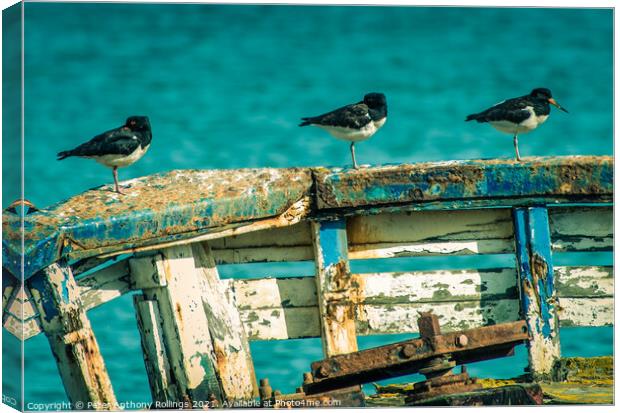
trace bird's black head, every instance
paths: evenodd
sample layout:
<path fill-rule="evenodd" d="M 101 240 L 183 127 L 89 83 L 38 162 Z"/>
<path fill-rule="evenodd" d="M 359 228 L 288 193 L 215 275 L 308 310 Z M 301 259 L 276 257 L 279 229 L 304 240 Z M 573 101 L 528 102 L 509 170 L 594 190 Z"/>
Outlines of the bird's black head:
<path fill-rule="evenodd" d="M 550 90 L 546 88 L 536 88 L 530 93 L 530 97 L 534 98 L 534 99 L 542 101 L 547 102 L 555 106 L 559 109 L 567 113 L 569 112 L 558 104 L 552 96 L 552 94 Z"/>
<path fill-rule="evenodd" d="M 544 100 L 548 100 L 552 98 L 552 94 L 550 90 L 546 88 L 536 88 L 531 91 L 530 96 L 534 98 Z"/>
<path fill-rule="evenodd" d="M 147 116 L 132 116 L 126 119 L 125 127 L 127 127 L 133 131 L 140 131 L 144 132 L 152 130 L 149 119 Z"/>
<path fill-rule="evenodd" d="M 387 106 L 386 103 L 386 98 L 384 94 L 382 93 L 369 93 L 364 96 L 364 98 L 363 103 L 367 105 L 368 107 L 372 109 L 376 109 Z"/>

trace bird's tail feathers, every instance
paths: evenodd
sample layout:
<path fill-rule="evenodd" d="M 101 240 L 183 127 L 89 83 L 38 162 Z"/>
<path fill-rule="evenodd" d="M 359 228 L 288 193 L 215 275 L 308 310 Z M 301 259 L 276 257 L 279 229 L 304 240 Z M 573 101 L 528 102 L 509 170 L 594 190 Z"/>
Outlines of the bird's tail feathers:
<path fill-rule="evenodd" d="M 67 151 L 62 151 L 57 154 L 57 160 L 62 160 L 68 157 L 73 156 L 73 151 L 71 150 Z"/>
<path fill-rule="evenodd" d="M 300 127 L 307 126 L 312 124 L 311 119 L 312 118 L 302 118 L 301 117 L 302 121 L 299 125 Z"/>

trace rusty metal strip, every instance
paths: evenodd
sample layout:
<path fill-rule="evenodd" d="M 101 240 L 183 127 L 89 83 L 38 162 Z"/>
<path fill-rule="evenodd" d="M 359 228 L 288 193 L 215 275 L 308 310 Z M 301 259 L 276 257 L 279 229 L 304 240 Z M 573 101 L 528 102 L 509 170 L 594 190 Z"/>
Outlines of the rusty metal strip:
<path fill-rule="evenodd" d="M 430 359 L 450 353 L 457 364 L 463 364 L 496 357 L 506 356 L 515 345 L 522 343 L 529 338 L 527 327 L 524 321 L 508 323 L 410 340 L 348 354 L 337 355 L 324 360 L 315 362 L 311 365 L 313 380 L 303 386 L 307 395 L 348 385 L 361 384 L 396 376 L 420 371 Z"/>

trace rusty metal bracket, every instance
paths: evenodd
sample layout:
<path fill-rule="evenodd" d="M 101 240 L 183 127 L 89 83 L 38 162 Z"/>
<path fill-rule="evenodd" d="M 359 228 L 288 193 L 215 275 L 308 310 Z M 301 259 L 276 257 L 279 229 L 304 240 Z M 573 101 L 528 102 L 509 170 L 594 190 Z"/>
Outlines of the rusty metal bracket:
<path fill-rule="evenodd" d="M 311 395 L 407 374 L 418 373 L 426 374 L 427 379 L 426 384 L 420 384 L 420 390 L 424 387 L 453 387 L 457 383 L 470 388 L 475 384 L 464 371 L 459 375 L 452 375 L 452 368 L 458 365 L 512 355 L 516 345 L 524 343 L 530 337 L 525 321 L 518 321 L 445 334 L 441 334 L 437 315 L 423 312 L 418 320 L 420 338 L 346 354 L 337 355 L 311 364 L 311 373 L 304 377 L 303 392 L 307 395 Z"/>

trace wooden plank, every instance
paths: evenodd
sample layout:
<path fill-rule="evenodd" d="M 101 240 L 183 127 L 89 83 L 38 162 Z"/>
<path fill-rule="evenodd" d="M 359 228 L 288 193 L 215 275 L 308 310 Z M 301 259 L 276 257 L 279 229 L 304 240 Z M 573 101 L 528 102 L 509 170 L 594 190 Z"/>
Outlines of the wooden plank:
<path fill-rule="evenodd" d="M 393 334 L 400 333 L 418 333 L 417 319 L 420 311 L 431 311 L 439 316 L 443 331 L 454 331 L 502 322 L 515 321 L 519 319 L 519 305 L 517 299 L 504 299 L 492 301 L 469 301 L 438 303 L 420 303 L 385 305 L 362 304 L 357 306 L 356 334 L 361 335 Z M 274 340 L 319 337 L 321 333 L 318 307 L 294 307 L 281 309 L 250 309 L 240 311 L 250 340 Z"/>
<path fill-rule="evenodd" d="M 517 298 L 517 293 L 514 269 L 507 268 L 492 270 L 453 270 L 418 272 L 406 272 L 355 274 L 354 281 L 359 287 L 359 302 L 364 304 L 385 305 L 416 303 L 433 303 Z"/>
<path fill-rule="evenodd" d="M 156 301 L 146 299 L 141 295 L 134 295 L 134 305 L 141 339 L 141 343 L 146 370 L 153 401 L 158 402 L 164 402 L 168 400 L 180 400 L 177 386 L 173 382 L 169 372 L 171 371 L 166 352 L 162 328 L 162 322 L 158 305 Z"/>
<path fill-rule="evenodd" d="M 565 327 L 580 326 L 608 326 L 613 325 L 614 319 L 614 299 L 610 297 L 594 298 L 596 299 L 588 298 L 560 297 L 558 315 L 560 319 L 560 325 Z"/>
<path fill-rule="evenodd" d="M 589 266 L 591 267 L 554 267 L 556 288 L 558 297 L 571 297 L 575 298 L 598 297 L 613 297 L 614 293 L 614 270 L 612 266 L 598 267 Z"/>
<path fill-rule="evenodd" d="M 253 341 L 266 340 L 281 340 L 316 337 L 321 337 L 321 325 L 318 306 L 312 307 L 298 307 L 278 309 L 274 308 L 254 309 L 240 310 L 240 316 L 245 328 L 248 338 Z"/>
<path fill-rule="evenodd" d="M 434 211 L 423 211 L 411 213 L 399 213 L 352 217 L 348 219 L 347 230 L 351 253 L 371 249 L 374 244 L 375 249 L 402 246 L 407 246 L 419 255 L 425 253 L 453 253 L 464 250 L 463 253 L 494 253 L 514 250 L 512 243 L 513 232 L 510 217 L 510 211 L 506 209 L 490 209 L 486 210 Z"/>
<path fill-rule="evenodd" d="M 442 331 L 454 331 L 478 327 L 486 325 L 515 321 L 519 319 L 519 308 L 517 299 L 501 299 L 486 301 L 468 301 L 437 303 L 422 303 L 396 304 L 392 306 L 365 304 L 358 308 L 358 334 L 363 335 L 409 333 L 418 333 L 417 320 L 420 312 L 426 312 L 431 311 L 438 316 Z"/>
<path fill-rule="evenodd" d="M 417 323 L 418 311 L 432 311 L 440 316 L 442 331 L 456 331 L 496 323 L 519 320 L 519 301 L 515 299 L 504 299 L 492 301 L 466 301 L 456 302 L 399 304 L 390 306 L 382 305 L 359 305 L 355 311 L 364 315 L 356 321 L 356 335 L 369 335 L 407 333 L 417 333 Z M 294 339 L 314 337 L 320 337 L 320 323 L 317 307 L 294 307 L 279 309 L 264 308 L 260 309 L 248 309 L 240 311 L 249 339 L 253 341 Z M 560 325 L 564 327 L 589 326 L 604 326 L 613 325 L 613 298 L 589 299 L 559 298 Z"/>
<path fill-rule="evenodd" d="M 313 259 L 313 252 L 311 246 L 294 246 L 292 247 L 268 247 L 246 248 L 239 248 L 223 250 L 214 250 L 213 253 L 216 264 L 235 264 L 265 262 L 284 262 L 309 261 Z"/>
<path fill-rule="evenodd" d="M 216 373 L 222 388 L 223 396 L 228 401 L 248 400 L 258 397 L 258 388 L 248 342 L 238 311 L 232 301 L 227 300 L 227 292 L 224 285 L 220 283 L 219 274 L 209 247 L 208 243 L 197 243 L 192 245 L 192 249 L 196 267 L 202 278 L 202 287 L 201 294 L 203 306 L 206 312 L 210 334 L 216 359 Z"/>
<path fill-rule="evenodd" d="M 82 305 L 79 290 L 69 267 L 53 263 L 30 279 L 30 289 L 35 305 L 40 315 L 41 325 L 47 336 L 59 370 L 67 395 L 74 406 L 102 410 L 114 410 L 118 408 L 109 377 L 89 320 Z"/>
<path fill-rule="evenodd" d="M 142 289 L 166 287 L 167 283 L 165 276 L 165 268 L 163 267 L 164 263 L 161 254 L 154 254 L 149 256 L 133 258 L 129 259 L 130 283 L 130 287 L 137 290 Z"/>
<path fill-rule="evenodd" d="M 348 259 L 348 248 L 346 228 L 346 219 L 317 222 L 312 222 L 312 233 L 315 256 L 316 277 L 319 315 L 321 323 L 321 334 L 324 353 L 326 357 L 357 351 L 357 344 L 355 326 L 355 307 L 357 286 L 353 284 Z"/>
<path fill-rule="evenodd" d="M 528 354 L 530 373 L 537 380 L 550 379 L 553 372 L 554 365 L 560 358 L 559 324 L 555 306 L 557 298 L 555 289 L 548 215 L 547 209 L 543 207 L 533 207 L 529 208 L 515 208 L 513 212 L 514 219 L 517 266 L 520 293 L 521 311 L 527 323 L 531 338 L 528 344 Z"/>
<path fill-rule="evenodd" d="M 372 244 L 352 245 L 349 259 L 401 258 L 406 257 L 448 255 L 497 254 L 508 253 L 512 252 L 513 242 L 506 240 L 483 240 L 479 241 L 455 241 L 443 243 L 439 242 L 423 243 L 388 243 Z"/>
<path fill-rule="evenodd" d="M 477 209 L 479 210 L 421 211 L 402 213 L 386 213 L 378 215 L 361 215 L 348 218 L 347 230 L 349 242 L 349 259 L 364 259 L 442 255 L 499 254 L 514 253 L 514 243 L 510 209 Z M 221 264 L 260 262 L 304 261 L 313 259 L 310 231 L 306 222 L 289 227 L 255 232 L 233 237 L 217 239 L 211 242 L 216 263 Z M 550 209 L 550 221 L 553 250 L 559 252 L 584 251 L 610 251 L 613 241 L 612 208 L 575 206 Z"/>
<path fill-rule="evenodd" d="M 478 299 L 491 299 L 499 297 L 516 297 L 516 270 L 512 268 L 498 268 L 500 269 L 401 272 L 387 273 L 353 274 L 356 283 L 364 288 L 359 297 L 362 302 L 372 304 L 394 304 L 409 301 L 432 302 L 467 301 Z M 294 277 L 222 280 L 227 294 L 234 293 L 234 301 L 240 311 L 246 311 L 243 315 L 246 328 L 252 326 L 248 333 L 252 338 L 273 337 L 280 339 L 291 337 L 303 337 L 311 327 L 306 328 L 303 319 L 298 321 L 293 318 L 283 318 L 285 309 L 296 307 L 310 307 L 302 317 L 310 317 L 309 323 L 318 322 L 316 283 L 313 276 L 303 277 Z M 613 267 L 582 266 L 578 267 L 554 267 L 558 297 L 586 298 L 614 297 Z M 84 307 L 89 310 L 130 291 L 129 277 L 121 271 L 108 270 L 103 273 L 94 273 L 77 280 Z M 24 334 L 17 326 L 18 317 L 6 322 L 7 328 L 12 334 L 26 339 L 42 332 L 37 321 L 26 321 Z M 267 323 L 272 323 L 280 332 L 266 333 Z M 579 319 L 574 325 L 589 325 L 586 319 Z M 563 318 L 561 324 L 566 326 L 571 321 Z M 244 310 L 262 310 L 266 311 L 253 313 Z M 272 310 L 277 310 L 279 315 L 269 315 Z M 600 305 L 593 301 L 595 309 Z M 289 317 L 298 313 L 292 312 Z M 144 262 L 152 262 L 150 258 Z"/>
<path fill-rule="evenodd" d="M 210 339 L 209 324 L 202 300 L 201 275 L 195 267 L 191 246 L 178 246 L 162 250 L 162 264 L 155 267 L 164 270 L 162 276 L 166 281 L 166 287 L 152 288 L 143 290 L 145 299 L 157 301 L 162 323 L 162 329 L 173 381 L 178 385 L 179 400 L 203 401 L 212 399 L 222 400 L 221 390 L 214 368 L 216 363 L 213 346 Z"/>
<path fill-rule="evenodd" d="M 446 328 L 455 330 L 479 326 L 486 322 L 517 321 L 519 309 L 515 270 L 511 268 L 489 270 L 428 271 L 422 272 L 353 274 L 354 283 L 359 284 L 357 313 L 357 334 L 366 335 L 417 331 L 417 311 L 433 311 L 441 315 L 441 323 L 446 323 Z M 276 340 L 319 336 L 319 315 L 316 303 L 316 287 L 312 285 L 313 277 L 296 277 L 292 278 L 271 278 L 240 280 L 227 280 L 230 289 L 234 289 L 236 301 L 251 340 Z M 590 305 L 574 304 L 576 300 L 569 298 L 567 311 L 559 310 L 563 325 L 605 325 L 611 323 L 611 301 L 598 299 L 604 293 L 614 293 L 610 285 L 602 285 L 600 289 L 584 288 L 578 291 L 572 285 L 572 277 L 579 276 L 592 279 L 603 279 L 614 270 L 610 267 L 557 267 L 558 295 L 583 294 L 577 300 Z M 559 303 L 562 308 L 565 299 L 561 298 Z"/>
<path fill-rule="evenodd" d="M 358 285 L 358 303 L 363 304 L 400 304 L 414 302 L 423 302 L 434 303 L 517 298 L 516 270 L 512 268 L 499 268 L 478 270 L 446 270 L 352 274 L 353 282 Z M 314 277 L 302 277 L 243 279 L 225 279 L 227 288 L 235 291 L 235 300 L 239 310 L 280 309 L 300 307 L 317 307 L 316 287 Z M 613 267 L 554 267 L 558 293 L 559 297 L 593 298 L 613 296 Z"/>
<path fill-rule="evenodd" d="M 80 278 L 77 282 L 81 297 L 83 306 L 87 311 L 119 297 L 130 291 L 131 287 L 129 281 L 129 269 L 127 260 L 123 260 L 86 276 Z"/>
<path fill-rule="evenodd" d="M 317 303 L 316 282 L 313 276 L 303 277 L 271 278 L 271 277 L 256 279 L 231 279 L 225 280 L 227 288 L 234 290 L 235 302 L 239 310 L 268 308 L 307 307 L 317 307 Z"/>
<path fill-rule="evenodd" d="M 554 251 L 562 252 L 581 251 L 612 251 L 613 247 L 613 207 L 560 207 L 560 208 L 549 208 L 549 219 L 551 234 L 551 239 Z"/>

